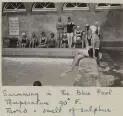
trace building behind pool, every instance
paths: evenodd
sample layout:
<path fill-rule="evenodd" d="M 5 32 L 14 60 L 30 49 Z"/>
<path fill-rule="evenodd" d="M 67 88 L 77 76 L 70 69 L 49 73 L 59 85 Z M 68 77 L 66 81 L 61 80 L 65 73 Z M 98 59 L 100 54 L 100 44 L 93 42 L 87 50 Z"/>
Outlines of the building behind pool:
<path fill-rule="evenodd" d="M 107 47 L 115 47 L 122 47 L 123 43 L 123 17 L 123 5 L 117 4 L 111 5 L 113 4 L 108 5 L 102 4 L 89 3 L 89 4 L 82 3 L 78 5 L 77 3 L 49 3 L 49 7 L 45 6 L 45 4 L 38 3 L 32 3 L 34 2 L 29 3 L 20 3 L 23 4 L 21 11 L 19 8 L 15 9 L 11 8 L 12 7 L 7 7 L 6 3 L 3 3 L 2 22 L 2 39 L 4 40 L 7 38 L 17 37 L 18 38 L 21 34 L 23 32 L 27 32 L 29 37 L 30 37 L 32 32 L 36 32 L 38 36 L 43 30 L 47 33 L 48 37 L 52 31 L 55 35 L 57 34 L 56 25 L 56 24 L 58 20 L 58 16 L 61 16 L 64 23 L 67 22 L 67 17 L 70 16 L 74 22 L 75 24 L 79 25 L 83 30 L 84 25 L 88 23 L 91 25 L 95 23 L 95 21 L 99 21 L 101 25 L 102 30 L 103 34 L 104 46 Z M 15 36 L 13 36 L 9 35 L 9 17 L 12 17 L 15 16 L 19 18 L 19 35 Z M 11 4 L 12 3 L 7 3 L 9 4 Z"/>

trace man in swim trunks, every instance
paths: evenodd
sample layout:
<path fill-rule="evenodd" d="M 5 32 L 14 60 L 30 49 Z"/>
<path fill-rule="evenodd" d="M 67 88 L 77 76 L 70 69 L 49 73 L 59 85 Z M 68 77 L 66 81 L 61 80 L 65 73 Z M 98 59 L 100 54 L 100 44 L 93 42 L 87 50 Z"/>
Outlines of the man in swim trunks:
<path fill-rule="evenodd" d="M 73 23 L 71 17 L 68 17 L 68 20 L 66 26 L 67 30 L 68 44 L 69 48 L 73 47 L 72 46 L 72 44 L 73 40 L 72 42 L 73 38 L 74 26 L 75 26 L 74 21 Z"/>

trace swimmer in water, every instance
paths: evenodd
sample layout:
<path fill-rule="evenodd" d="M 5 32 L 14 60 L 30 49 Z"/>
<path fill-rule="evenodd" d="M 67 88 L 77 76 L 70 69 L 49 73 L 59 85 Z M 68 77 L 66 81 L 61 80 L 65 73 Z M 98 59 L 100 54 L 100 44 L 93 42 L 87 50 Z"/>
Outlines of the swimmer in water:
<path fill-rule="evenodd" d="M 34 83 L 33 81 L 33 86 L 42 86 L 42 83 L 39 81 L 35 81 Z"/>
<path fill-rule="evenodd" d="M 75 67 L 79 65 L 79 61 L 86 57 L 89 57 L 90 55 L 89 56 L 90 52 L 90 48 L 92 47 L 88 46 L 86 49 L 78 50 L 77 51 L 72 63 L 72 66 L 66 70 L 66 71 L 61 74 L 62 78 L 63 77 L 68 73 L 73 71 Z"/>

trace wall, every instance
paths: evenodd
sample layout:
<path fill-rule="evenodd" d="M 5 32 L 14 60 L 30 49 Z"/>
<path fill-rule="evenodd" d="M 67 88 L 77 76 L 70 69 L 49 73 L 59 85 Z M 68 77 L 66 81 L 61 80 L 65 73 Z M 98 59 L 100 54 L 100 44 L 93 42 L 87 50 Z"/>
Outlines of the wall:
<path fill-rule="evenodd" d="M 123 40 L 123 11 L 117 10 L 113 10 L 111 11 L 96 11 L 95 14 L 93 12 L 87 11 L 82 11 L 64 12 L 60 13 L 60 14 L 62 17 L 63 22 L 66 22 L 68 16 L 71 16 L 76 25 L 81 25 L 81 29 L 87 23 L 92 24 L 96 21 L 99 21 L 101 25 L 102 30 L 103 32 L 104 40 Z M 18 15 L 20 22 L 20 33 L 24 31 L 28 32 L 29 36 L 29 38 L 32 32 L 35 32 L 39 35 L 40 32 L 44 31 L 48 32 L 47 33 L 49 37 L 49 33 L 52 32 L 56 33 L 56 25 L 58 17 L 58 15 L 55 11 L 55 13 L 51 12 L 52 13 L 35 14 L 30 13 L 26 14 Z M 11 15 L 3 15 L 2 18 L 2 36 L 4 37 L 8 36 L 8 17 Z"/>

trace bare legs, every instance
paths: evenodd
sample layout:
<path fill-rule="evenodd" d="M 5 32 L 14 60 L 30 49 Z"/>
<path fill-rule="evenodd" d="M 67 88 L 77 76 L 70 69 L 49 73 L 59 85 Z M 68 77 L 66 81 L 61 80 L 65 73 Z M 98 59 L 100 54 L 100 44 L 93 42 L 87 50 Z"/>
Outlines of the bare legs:
<path fill-rule="evenodd" d="M 78 66 L 79 65 L 79 61 L 84 58 L 84 55 L 82 54 L 77 54 L 73 60 L 72 66 L 74 69 L 74 66 Z"/>
<path fill-rule="evenodd" d="M 68 70 L 65 71 L 63 75 L 65 75 L 65 74 L 74 70 L 75 66 L 78 66 L 79 65 L 79 61 L 85 57 L 87 57 L 83 55 L 85 54 L 81 53 L 82 54 L 77 53 L 77 56 L 76 54 L 73 60 L 72 65 L 69 69 L 68 67 Z"/>
<path fill-rule="evenodd" d="M 69 48 L 71 48 L 72 44 L 72 41 L 73 33 L 67 33 L 68 41 Z"/>
<path fill-rule="evenodd" d="M 68 73 L 73 71 L 75 68 L 75 67 L 79 65 L 80 60 L 81 60 L 86 57 L 88 56 L 88 49 L 84 50 L 86 51 L 81 50 L 83 51 L 77 51 L 77 52 L 73 60 L 72 64 L 73 65 L 66 70 L 66 71 L 61 74 L 63 76 L 64 76 Z"/>

